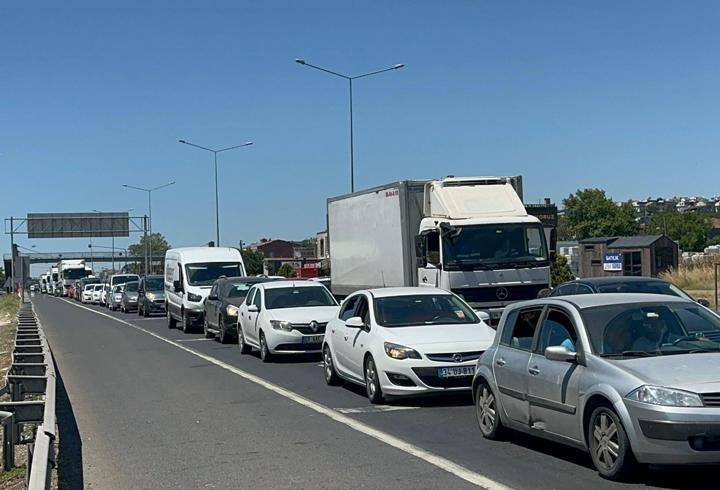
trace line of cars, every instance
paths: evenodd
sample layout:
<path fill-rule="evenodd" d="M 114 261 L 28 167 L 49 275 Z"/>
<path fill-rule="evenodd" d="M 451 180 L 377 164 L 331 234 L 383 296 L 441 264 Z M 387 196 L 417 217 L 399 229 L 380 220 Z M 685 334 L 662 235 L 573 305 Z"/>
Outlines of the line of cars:
<path fill-rule="evenodd" d="M 199 248 L 169 250 L 164 277 L 152 278 L 162 282 L 166 294 L 168 327 L 197 330 L 222 342 L 237 341 L 241 355 L 257 350 L 263 363 L 290 354 L 321 354 L 325 382 L 329 385 L 360 384 L 373 404 L 402 396 L 463 391 L 472 393 L 481 436 L 497 440 L 510 430 L 526 432 L 588 451 L 599 474 L 610 479 L 622 479 L 637 463 L 720 463 L 720 317 L 679 289 L 657 280 L 624 278 L 605 281 L 591 291 L 580 290 L 579 283 L 557 288 L 546 297 L 507 306 L 495 331 L 458 295 L 432 287 L 383 288 L 355 291 L 339 303 L 322 284 L 313 281 L 246 277 L 242 258 L 231 249 Z"/>

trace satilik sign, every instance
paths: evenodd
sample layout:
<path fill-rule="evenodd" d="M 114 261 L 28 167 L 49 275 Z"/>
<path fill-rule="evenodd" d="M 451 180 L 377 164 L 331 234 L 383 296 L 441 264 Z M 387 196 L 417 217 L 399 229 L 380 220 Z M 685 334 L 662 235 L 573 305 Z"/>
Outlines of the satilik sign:
<path fill-rule="evenodd" d="M 621 272 L 623 269 L 623 260 L 622 253 L 616 252 L 609 252 L 604 254 L 603 259 L 603 270 L 611 272 Z"/>

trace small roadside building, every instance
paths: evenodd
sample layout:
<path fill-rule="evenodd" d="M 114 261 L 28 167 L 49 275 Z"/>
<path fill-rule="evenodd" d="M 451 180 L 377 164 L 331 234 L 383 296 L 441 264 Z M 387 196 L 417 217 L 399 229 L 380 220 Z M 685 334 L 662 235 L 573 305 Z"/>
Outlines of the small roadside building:
<path fill-rule="evenodd" d="M 579 241 L 580 267 L 580 277 L 602 277 L 615 275 L 656 277 L 661 273 L 671 268 L 677 268 L 679 259 L 679 248 L 677 243 L 664 235 L 640 235 L 638 236 L 589 238 Z"/>

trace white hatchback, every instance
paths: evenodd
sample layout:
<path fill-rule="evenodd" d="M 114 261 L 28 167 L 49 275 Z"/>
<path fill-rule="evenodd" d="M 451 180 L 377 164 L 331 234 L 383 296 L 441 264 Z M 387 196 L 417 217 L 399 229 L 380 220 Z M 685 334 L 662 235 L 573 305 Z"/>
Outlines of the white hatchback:
<path fill-rule="evenodd" d="M 479 318 L 467 304 L 454 294 L 437 288 L 419 287 L 415 288 L 388 288 L 359 291 L 344 300 L 338 316 L 329 323 L 323 346 L 323 362 L 325 381 L 330 385 L 338 384 L 343 379 L 366 387 L 367 395 L 372 403 L 382 403 L 385 395 L 396 396 L 441 392 L 470 390 L 477 361 L 483 352 L 491 346 L 495 332 Z"/>
<path fill-rule="evenodd" d="M 258 349 L 263 362 L 269 362 L 274 354 L 320 353 L 326 326 L 331 319 L 337 316 L 339 306 L 335 299 L 323 285 L 316 282 L 299 280 L 286 280 L 255 284 L 249 291 L 245 301 L 240 305 L 238 313 L 238 343 L 242 353 L 250 353 L 253 348 Z"/>

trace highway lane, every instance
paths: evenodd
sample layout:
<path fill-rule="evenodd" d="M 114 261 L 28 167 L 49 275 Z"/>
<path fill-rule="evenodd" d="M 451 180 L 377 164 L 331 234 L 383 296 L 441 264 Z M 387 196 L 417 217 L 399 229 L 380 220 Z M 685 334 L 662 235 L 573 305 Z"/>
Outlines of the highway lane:
<path fill-rule="evenodd" d="M 255 356 L 241 356 L 236 345 L 224 345 L 204 339 L 198 334 L 188 334 L 168 329 L 164 318 L 145 319 L 137 316 L 110 312 L 97 306 L 90 308 L 145 329 L 147 333 L 82 309 L 74 304 L 61 304 L 65 300 L 44 297 L 36 301 L 41 319 L 45 311 L 67 312 L 70 318 L 96 316 L 104 338 L 107 329 L 117 331 L 112 335 L 135 339 L 138 335 L 147 337 L 139 341 L 138 352 L 128 355 L 134 364 L 160 363 L 165 371 L 176 367 L 184 372 L 199 361 L 190 359 L 177 348 L 165 358 L 167 348 L 159 346 L 150 334 L 158 335 L 208 357 L 238 368 L 310 399 L 498 482 L 516 488 L 576 488 L 580 485 L 588 485 L 593 488 L 652 486 L 671 488 L 714 486 L 718 468 L 654 468 L 640 471 L 633 482 L 623 485 L 613 484 L 599 478 L 590 465 L 589 457 L 584 453 L 528 436 L 513 434 L 508 441 L 494 442 L 482 439 L 475 424 L 473 408 L 469 397 L 462 396 L 408 400 L 377 408 L 370 405 L 361 389 L 329 387 L 325 385 L 318 358 L 283 359 L 274 364 L 264 364 Z M 205 396 L 219 399 L 215 404 L 216 410 L 242 417 L 255 418 L 257 413 L 247 413 L 245 407 L 264 410 L 264 404 L 244 406 L 227 399 L 227 389 L 217 381 L 224 377 L 212 364 L 195 371 L 193 386 Z M 163 397 L 154 397 L 158 405 L 152 409 L 161 411 L 164 405 L 187 395 L 175 386 L 168 386 L 163 382 Z M 49 328 L 48 336 L 55 352 L 54 337 L 71 328 L 54 316 L 58 326 Z M 332 425 L 325 424 L 316 442 L 337 438 Z M 70 391 L 81 390 L 83 385 L 72 384 L 59 359 L 58 363 Z M 75 340 L 94 351 L 103 352 L 92 338 Z M 271 454 L 275 449 L 271 440 L 255 450 Z M 348 465 L 341 465 L 333 470 L 328 461 L 328 471 L 342 474 Z M 437 482 L 423 479 L 420 488 L 432 487 Z M 128 405 L 117 395 L 113 401 L 121 407 Z M 387 476 L 382 469 L 374 468 L 372 474 Z M 408 468 L 399 472 L 409 478 L 413 476 Z M 69 346 L 74 344 L 64 339 L 57 341 Z M 247 391 L 254 394 L 258 387 L 254 386 Z M 82 331 L 83 337 L 89 333 L 85 327 Z M 215 389 L 226 392 L 213 395 Z M 130 388 L 132 378 L 125 383 Z"/>

